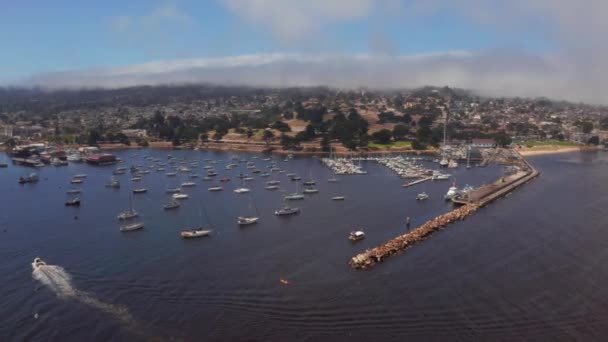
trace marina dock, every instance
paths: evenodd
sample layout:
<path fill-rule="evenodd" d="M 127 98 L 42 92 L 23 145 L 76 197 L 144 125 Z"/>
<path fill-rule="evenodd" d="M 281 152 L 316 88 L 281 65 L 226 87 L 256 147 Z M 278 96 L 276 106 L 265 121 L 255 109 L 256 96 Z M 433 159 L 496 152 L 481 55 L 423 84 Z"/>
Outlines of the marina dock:
<path fill-rule="evenodd" d="M 504 196 L 518 187 L 530 181 L 539 175 L 539 172 L 535 169 L 524 159 L 520 157 L 520 162 L 524 171 L 502 178 L 493 184 L 480 188 L 473 192 L 466 198 L 455 202 L 462 205 L 449 212 L 439 216 L 410 231 L 391 240 L 381 245 L 366 251 L 351 258 L 349 264 L 356 269 L 363 269 L 371 267 L 391 256 L 399 253 L 416 243 L 421 242 L 435 232 L 446 227 L 450 224 L 463 219 L 472 214 L 482 207 L 499 198 Z"/>
<path fill-rule="evenodd" d="M 432 180 L 434 178 L 431 176 L 429 177 L 427 177 L 410 182 L 406 183 L 403 184 L 402 187 L 409 187 L 417 184 L 422 183 L 426 181 Z"/>

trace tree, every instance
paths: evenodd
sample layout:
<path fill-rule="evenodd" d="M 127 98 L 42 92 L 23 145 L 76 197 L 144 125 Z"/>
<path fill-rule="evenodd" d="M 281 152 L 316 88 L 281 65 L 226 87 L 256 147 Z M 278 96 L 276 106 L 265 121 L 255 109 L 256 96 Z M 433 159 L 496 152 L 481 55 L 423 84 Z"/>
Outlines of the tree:
<path fill-rule="evenodd" d="M 503 131 L 502 131 L 498 133 L 497 133 L 494 138 L 498 146 L 505 147 L 506 147 L 512 143 L 512 138 Z"/>
<path fill-rule="evenodd" d="M 220 131 L 216 131 L 213 136 L 213 140 L 218 141 L 220 141 L 223 137 L 226 134 L 223 131 L 219 130 Z"/>
<path fill-rule="evenodd" d="M 94 130 L 90 130 L 89 133 L 87 140 L 88 145 L 92 146 L 97 144 L 98 141 L 101 140 L 101 135 L 98 131 L 93 129 Z"/>
<path fill-rule="evenodd" d="M 375 142 L 381 144 L 389 144 L 391 141 L 392 134 L 390 130 L 386 129 L 382 129 L 382 130 L 376 132 L 371 135 L 371 139 Z"/>
<path fill-rule="evenodd" d="M 206 132 L 204 132 L 200 134 L 199 137 L 201 141 L 205 142 L 209 140 L 209 134 Z"/>
<path fill-rule="evenodd" d="M 588 139 L 587 143 L 591 145 L 599 145 L 599 137 L 596 135 L 592 136 L 592 137 Z"/>
<path fill-rule="evenodd" d="M 408 127 L 404 125 L 400 124 L 396 125 L 393 129 L 392 135 L 394 140 L 404 140 L 407 135 L 408 135 L 410 131 Z"/>
<path fill-rule="evenodd" d="M 291 127 L 287 124 L 281 121 L 277 121 L 272 124 L 271 128 L 275 129 L 281 132 L 289 132 L 291 131 Z"/>
<path fill-rule="evenodd" d="M 608 116 L 604 116 L 606 117 L 601 118 L 600 123 L 600 128 L 603 130 L 608 130 Z"/>
<path fill-rule="evenodd" d="M 270 129 L 266 129 L 263 134 L 263 138 L 265 141 L 267 146 L 269 145 L 271 140 L 274 136 L 274 134 Z"/>
<path fill-rule="evenodd" d="M 328 134 L 324 135 L 321 141 L 321 147 L 322 151 L 327 152 L 331 150 L 331 141 L 328 135 L 326 135 Z"/>
<path fill-rule="evenodd" d="M 426 149 L 426 146 L 416 139 L 412 141 L 412 148 L 415 150 L 422 150 Z"/>
<path fill-rule="evenodd" d="M 248 128 L 246 134 L 247 138 L 250 139 L 254 134 L 253 130 L 250 128 Z"/>
<path fill-rule="evenodd" d="M 580 126 L 582 130 L 582 132 L 586 134 L 590 133 L 593 129 L 594 127 L 593 123 L 588 121 L 583 121 Z"/>

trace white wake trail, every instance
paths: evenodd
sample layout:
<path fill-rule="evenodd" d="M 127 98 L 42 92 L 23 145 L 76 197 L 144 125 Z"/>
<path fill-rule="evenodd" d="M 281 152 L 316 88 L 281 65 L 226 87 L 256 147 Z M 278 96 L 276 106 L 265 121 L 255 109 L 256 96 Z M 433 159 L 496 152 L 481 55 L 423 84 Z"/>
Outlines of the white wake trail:
<path fill-rule="evenodd" d="M 41 265 L 33 268 L 32 277 L 37 280 L 50 289 L 60 298 L 65 299 L 72 299 L 109 314 L 118 319 L 125 324 L 134 324 L 133 318 L 126 307 L 112 304 L 106 303 L 83 291 L 78 290 L 73 286 L 71 276 L 61 267 L 54 265 Z"/>

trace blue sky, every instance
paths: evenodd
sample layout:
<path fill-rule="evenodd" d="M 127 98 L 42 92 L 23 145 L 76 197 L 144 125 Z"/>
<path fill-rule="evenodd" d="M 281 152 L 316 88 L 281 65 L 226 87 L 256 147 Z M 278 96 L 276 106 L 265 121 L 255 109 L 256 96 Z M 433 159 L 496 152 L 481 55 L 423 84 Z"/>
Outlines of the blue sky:
<path fill-rule="evenodd" d="M 608 46 L 604 43 L 608 33 L 608 0 L 217 0 L 144 0 L 68 1 L 0 0 L 0 85 L 39 86 L 49 88 L 121 87 L 145 84 L 207 83 L 281 87 L 324 85 L 343 88 L 373 87 L 378 88 L 406 88 L 427 85 L 462 87 L 490 95 L 519 96 L 543 96 L 608 104 Z"/>
<path fill-rule="evenodd" d="M 250 19 L 221 0 L 195 1 L 65 1 L 4 1 L 0 15 L 0 37 L 3 47 L 0 57 L 0 79 L 7 81 L 20 79 L 42 72 L 132 65 L 151 61 L 278 52 L 305 53 L 342 53 L 349 54 L 379 52 L 398 54 L 415 54 L 459 50 L 474 51 L 490 49 L 511 48 L 535 52 L 549 49 L 550 45 L 543 35 L 541 27 L 523 32 L 516 30 L 503 30 L 474 22 L 452 8 L 446 8 L 419 15 L 387 12 L 372 8 L 364 15 L 346 19 L 324 20 L 316 32 L 306 32 L 287 41 L 276 36 L 277 27 L 270 27 Z"/>

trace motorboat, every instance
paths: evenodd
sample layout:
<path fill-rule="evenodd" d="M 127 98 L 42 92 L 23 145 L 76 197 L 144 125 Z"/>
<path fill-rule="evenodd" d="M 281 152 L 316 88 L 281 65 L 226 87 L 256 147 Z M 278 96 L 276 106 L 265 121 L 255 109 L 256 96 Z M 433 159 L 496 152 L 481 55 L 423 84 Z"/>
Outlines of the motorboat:
<path fill-rule="evenodd" d="M 457 188 L 454 183 L 448 190 L 448 191 L 444 197 L 446 200 L 450 200 L 459 194 L 458 188 Z"/>
<path fill-rule="evenodd" d="M 188 230 L 184 230 L 180 232 L 180 235 L 184 238 L 195 238 L 208 236 L 211 232 L 211 230 L 197 229 L 192 229 Z"/>
<path fill-rule="evenodd" d="M 146 188 L 135 188 L 137 189 L 133 189 L 133 193 L 136 194 L 140 194 L 148 192 Z"/>
<path fill-rule="evenodd" d="M 139 230 L 144 228 L 144 223 L 142 222 L 134 222 L 136 223 L 132 223 L 123 225 L 120 226 L 120 231 L 123 232 L 127 232 Z"/>
<path fill-rule="evenodd" d="M 429 195 L 427 193 L 423 192 L 421 193 L 419 193 L 416 197 L 417 200 L 425 200 L 429 198 Z"/>
<path fill-rule="evenodd" d="M 297 214 L 301 211 L 300 210 L 299 208 L 294 208 L 287 206 L 284 207 L 275 211 L 275 215 L 280 216 L 284 216 Z"/>
<path fill-rule="evenodd" d="M 46 266 L 47 264 L 41 258 L 35 257 L 32 263 L 33 270 L 34 269 L 36 269 L 42 266 Z"/>
<path fill-rule="evenodd" d="M 365 234 L 364 232 L 359 230 L 360 231 L 356 231 L 350 232 L 348 239 L 354 242 L 362 240 L 365 238 Z"/>
<path fill-rule="evenodd" d="M 188 194 L 180 193 L 176 193 L 172 195 L 172 198 L 175 199 L 188 199 L 189 197 L 189 195 Z"/>

